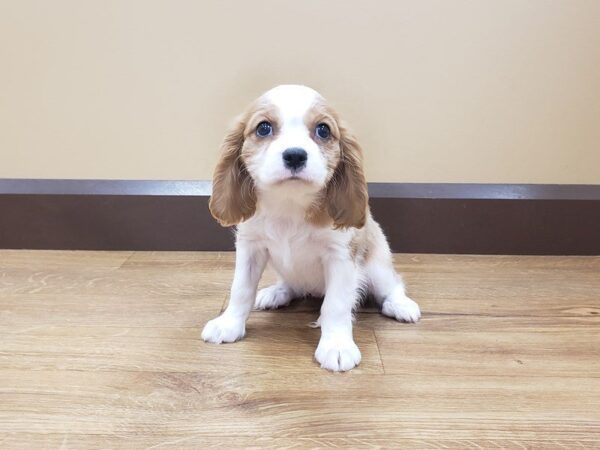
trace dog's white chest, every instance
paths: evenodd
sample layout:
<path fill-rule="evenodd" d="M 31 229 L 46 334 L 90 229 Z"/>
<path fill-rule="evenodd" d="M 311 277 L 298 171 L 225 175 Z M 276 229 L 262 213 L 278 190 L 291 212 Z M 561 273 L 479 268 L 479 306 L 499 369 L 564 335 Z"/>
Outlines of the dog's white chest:
<path fill-rule="evenodd" d="M 269 217 L 260 216 L 250 220 L 239 227 L 247 237 L 251 237 L 253 241 L 261 243 L 268 251 L 270 264 L 285 282 L 299 294 L 310 294 L 316 296 L 323 296 L 326 288 L 325 273 L 323 261 L 332 250 L 332 245 L 338 241 L 346 239 L 343 232 L 314 227 L 302 220 L 297 220 L 282 218 L 273 219 Z"/>
<path fill-rule="evenodd" d="M 301 293 L 310 294 L 317 296 L 324 295 L 325 289 L 325 277 L 322 259 L 327 248 L 323 233 L 310 227 L 302 226 L 297 226 L 293 223 L 266 223 L 264 231 L 271 264 L 286 283 Z"/>

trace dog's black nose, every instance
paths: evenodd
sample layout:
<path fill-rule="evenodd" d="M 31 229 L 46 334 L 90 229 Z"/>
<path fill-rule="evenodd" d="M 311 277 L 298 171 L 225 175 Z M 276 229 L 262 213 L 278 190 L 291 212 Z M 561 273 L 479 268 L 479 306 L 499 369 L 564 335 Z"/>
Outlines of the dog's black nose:
<path fill-rule="evenodd" d="M 289 148 L 284 151 L 282 155 L 285 166 L 293 171 L 298 171 L 306 165 L 307 157 L 307 153 L 304 149 L 300 148 Z"/>

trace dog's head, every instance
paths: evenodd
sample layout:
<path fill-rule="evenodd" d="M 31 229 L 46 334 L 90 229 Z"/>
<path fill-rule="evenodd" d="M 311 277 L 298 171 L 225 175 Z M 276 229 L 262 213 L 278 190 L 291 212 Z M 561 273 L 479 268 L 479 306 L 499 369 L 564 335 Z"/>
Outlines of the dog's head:
<path fill-rule="evenodd" d="M 367 189 L 362 167 L 362 151 L 356 139 L 321 95 L 308 87 L 295 85 L 281 85 L 267 92 L 251 104 L 247 110 L 237 118 L 222 144 L 220 160 L 215 171 L 213 181 L 213 192 L 210 202 L 211 213 L 222 225 L 231 226 L 249 218 L 255 213 L 257 197 L 265 192 L 279 192 L 293 200 L 294 195 L 313 195 L 314 201 L 306 216 L 308 220 L 326 215 L 336 228 L 362 227 L 366 219 L 368 199 Z"/>

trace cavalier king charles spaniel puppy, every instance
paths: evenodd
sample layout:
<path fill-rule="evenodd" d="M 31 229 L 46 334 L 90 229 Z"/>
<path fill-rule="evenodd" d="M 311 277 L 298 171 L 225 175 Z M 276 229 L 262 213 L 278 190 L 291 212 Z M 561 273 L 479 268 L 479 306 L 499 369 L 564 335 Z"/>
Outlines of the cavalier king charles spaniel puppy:
<path fill-rule="evenodd" d="M 203 341 L 215 343 L 234 342 L 244 337 L 246 321 L 252 309 L 273 309 L 286 305 L 294 298 L 305 296 L 324 297 L 316 325 L 321 327 L 321 336 L 314 355 L 321 367 L 333 371 L 348 371 L 360 363 L 361 354 L 352 336 L 353 310 L 367 293 L 372 295 L 384 314 L 399 321 L 416 322 L 421 317 L 418 305 L 406 295 L 403 282 L 394 269 L 390 249 L 383 232 L 369 212 L 367 186 L 363 172 L 361 147 L 347 126 L 319 93 L 305 86 L 283 85 L 272 89 L 253 102 L 235 122 L 223 141 L 219 161 L 214 174 L 210 212 L 224 226 L 237 225 L 235 272 L 228 306 L 222 314 L 205 325 L 202 334 Z M 256 293 L 259 280 L 267 263 L 277 271 L 279 282 Z"/>

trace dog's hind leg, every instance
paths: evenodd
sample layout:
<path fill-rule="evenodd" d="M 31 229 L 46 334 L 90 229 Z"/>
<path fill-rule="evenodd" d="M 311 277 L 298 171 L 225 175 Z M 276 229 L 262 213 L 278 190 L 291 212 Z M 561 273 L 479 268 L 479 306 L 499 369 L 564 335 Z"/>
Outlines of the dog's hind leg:
<path fill-rule="evenodd" d="M 262 289 L 258 293 L 253 307 L 258 310 L 275 309 L 288 305 L 294 297 L 294 293 L 290 287 L 282 281 Z"/>
<path fill-rule="evenodd" d="M 373 255 L 373 258 L 365 266 L 367 274 L 369 286 L 369 290 L 380 307 L 383 315 L 394 318 L 399 321 L 410 322 L 416 322 L 420 319 L 421 313 L 418 304 L 411 299 L 406 294 L 404 284 L 400 276 L 396 273 L 391 260 L 391 255 Z"/>

